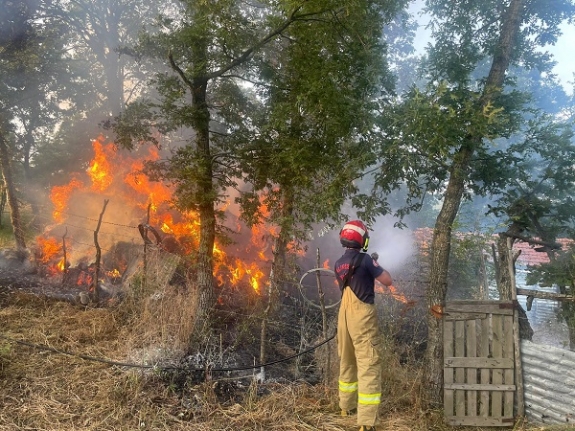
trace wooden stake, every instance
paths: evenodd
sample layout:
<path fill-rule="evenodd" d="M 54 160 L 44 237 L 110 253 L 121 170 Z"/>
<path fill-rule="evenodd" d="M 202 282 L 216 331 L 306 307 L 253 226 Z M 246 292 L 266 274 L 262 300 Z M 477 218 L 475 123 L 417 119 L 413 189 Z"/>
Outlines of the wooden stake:
<path fill-rule="evenodd" d="M 62 238 L 63 258 L 63 267 L 62 284 L 66 284 L 65 283 L 67 276 L 68 271 L 67 270 L 67 254 L 65 238 L 67 234 L 67 228 L 66 226 L 65 232 Z"/>
<path fill-rule="evenodd" d="M 327 317 L 325 305 L 325 296 L 322 288 L 320 275 L 320 271 L 316 271 L 316 277 L 319 299 L 320 304 L 321 308 L 322 318 L 323 340 L 327 340 Z M 327 385 L 329 382 L 330 360 L 330 353 L 329 346 L 327 343 L 324 348 L 326 352 L 327 360 L 326 369 L 324 373 L 324 383 Z M 316 252 L 317 260 L 316 267 L 320 269 L 320 252 L 319 247 Z"/>
<path fill-rule="evenodd" d="M 516 307 L 514 307 L 513 317 L 514 349 L 515 353 L 514 357 L 515 363 L 515 378 L 517 402 L 516 404 L 518 417 L 523 418 L 525 414 L 523 378 L 520 345 L 518 312 Z M 509 255 L 508 262 L 508 268 L 510 275 L 512 301 L 517 305 L 517 298 L 516 283 L 514 267 L 513 250 L 512 251 L 513 242 L 511 238 L 507 238 L 507 246 Z"/>
<path fill-rule="evenodd" d="M 99 278 L 101 259 L 101 248 L 98 242 L 98 235 L 101 225 L 103 216 L 107 205 L 110 200 L 106 199 L 101 212 L 99 218 L 96 230 L 94 232 L 94 242 L 96 249 L 96 256 L 94 278 L 92 282 L 94 301 L 98 304 L 100 297 Z"/>

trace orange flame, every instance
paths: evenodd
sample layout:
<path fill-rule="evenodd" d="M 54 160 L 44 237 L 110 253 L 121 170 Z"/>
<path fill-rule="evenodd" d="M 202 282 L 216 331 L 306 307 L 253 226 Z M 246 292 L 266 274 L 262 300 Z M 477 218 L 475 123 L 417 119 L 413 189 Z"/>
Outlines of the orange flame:
<path fill-rule="evenodd" d="M 172 192 L 166 185 L 160 182 L 153 182 L 149 180 L 147 176 L 142 173 L 144 166 L 144 162 L 140 160 L 131 161 L 130 171 L 124 177 L 123 181 L 136 193 L 147 198 L 142 202 L 137 205 L 143 208 L 149 203 L 153 211 L 157 211 L 159 206 L 165 202 L 169 202 L 172 198 Z M 159 159 L 158 151 L 155 147 L 151 147 L 148 153 L 147 160 L 154 161 Z"/>
<path fill-rule="evenodd" d="M 264 275 L 262 271 L 258 267 L 256 263 L 247 264 L 240 260 L 236 258 L 235 264 L 235 268 L 230 270 L 231 277 L 231 281 L 232 285 L 236 285 L 242 281 L 247 281 L 253 289 L 255 291 L 259 293 L 260 291 L 260 282 Z"/>
<path fill-rule="evenodd" d="M 444 315 L 444 310 L 443 306 L 439 304 L 434 304 L 430 309 L 430 311 L 434 317 L 438 318 L 442 318 Z"/>
<path fill-rule="evenodd" d="M 65 219 L 64 214 L 67 208 L 71 193 L 75 190 L 83 188 L 83 183 L 74 176 L 71 181 L 67 185 L 61 186 L 57 186 L 53 187 L 50 194 L 50 198 L 54 206 L 53 217 L 55 221 L 61 223 Z"/>
<path fill-rule="evenodd" d="M 91 162 L 87 172 L 92 181 L 92 190 L 103 192 L 112 184 L 114 178 L 113 178 L 111 165 L 108 159 L 113 160 L 115 153 L 113 144 L 103 145 L 101 141 L 104 138 L 100 136 L 93 143 L 93 147 L 95 155 Z"/>
<path fill-rule="evenodd" d="M 60 243 L 54 238 L 45 238 L 40 236 L 36 238 L 36 242 L 40 248 L 40 260 L 42 263 L 46 263 L 50 262 L 53 258 L 62 252 L 62 247 Z"/>
<path fill-rule="evenodd" d="M 403 294 L 399 293 L 396 287 L 392 285 L 388 286 L 383 286 L 385 285 L 378 284 L 376 287 L 376 292 L 389 295 L 395 299 L 396 300 L 406 304 L 411 304 L 413 301 L 408 300 Z"/>
<path fill-rule="evenodd" d="M 65 271 L 65 259 L 63 258 L 57 263 L 56 268 L 57 266 L 58 270 L 62 272 Z"/>
<path fill-rule="evenodd" d="M 292 240 L 289 244 L 288 242 L 287 248 L 289 252 L 299 256 L 304 257 L 306 253 L 306 250 L 297 244 L 293 241 Z"/>
<path fill-rule="evenodd" d="M 93 280 L 93 276 L 90 274 L 86 272 L 81 272 L 76 282 L 77 285 L 82 286 L 91 286 Z"/>
<path fill-rule="evenodd" d="M 160 160 L 158 150 L 154 147 L 150 148 L 143 159 L 137 159 L 117 152 L 114 143 L 106 143 L 104 136 L 99 136 L 92 144 L 94 156 L 85 172 L 72 177 L 68 185 L 52 187 L 50 197 L 54 206 L 53 217 L 56 222 L 61 223 L 66 219 L 66 212 L 74 201 L 70 198 L 84 197 L 76 193 L 88 193 L 90 198 L 99 193 L 118 199 L 126 209 L 126 224 L 133 224 L 138 217 L 144 218 L 146 209 L 150 209 L 148 224 L 156 228 L 159 235 L 173 237 L 180 247 L 169 249 L 188 254 L 198 249 L 201 228 L 198 214 L 192 211 L 184 213 L 173 211 L 171 204 L 173 193 L 169 186 L 161 182 L 151 181 L 143 172 L 145 164 L 144 158 L 149 161 Z M 269 228 L 264 225 L 269 212 L 263 203 L 261 207 L 264 223 L 253 227 L 247 252 L 243 251 L 249 258 L 251 262 L 227 257 L 220 244 L 214 244 L 214 274 L 220 282 L 226 281 L 235 286 L 239 284 L 249 286 L 256 292 L 260 292 L 263 280 L 265 276 L 261 268 L 261 264 L 270 260 L 271 240 L 278 232 L 276 227 Z M 61 249 L 57 239 L 42 239 L 38 242 L 42 249 L 42 257 L 47 264 Z M 87 271 L 78 278 L 78 284 L 90 284 L 93 276 Z M 120 277 L 123 265 L 116 263 L 116 269 L 107 273 L 109 277 Z M 228 200 L 218 210 L 224 211 L 231 204 Z M 76 257 L 69 255 L 67 260 L 74 262 Z M 114 220 L 120 227 L 124 221 Z M 85 175 L 84 181 L 80 180 L 80 175 Z"/>
<path fill-rule="evenodd" d="M 114 269 L 111 271 L 107 271 L 106 274 L 110 277 L 115 279 L 116 278 L 120 278 L 121 276 L 121 274 L 119 270 L 118 269 Z"/>

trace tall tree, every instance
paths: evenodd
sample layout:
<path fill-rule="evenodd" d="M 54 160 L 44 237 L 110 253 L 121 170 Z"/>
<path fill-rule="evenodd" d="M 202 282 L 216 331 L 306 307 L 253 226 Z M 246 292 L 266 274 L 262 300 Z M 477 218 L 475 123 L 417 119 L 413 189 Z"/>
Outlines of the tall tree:
<path fill-rule="evenodd" d="M 201 225 L 197 258 L 197 283 L 200 294 L 199 317 L 208 312 L 214 302 L 213 249 L 217 226 L 217 206 L 223 197 L 225 188 L 233 183 L 234 170 L 230 168 L 230 158 L 219 145 L 212 132 L 217 126 L 218 112 L 223 109 L 219 102 L 226 99 L 221 94 L 221 90 L 242 97 L 242 84 L 257 78 L 254 68 L 259 58 L 264 55 L 266 46 L 287 37 L 287 30 L 295 25 L 313 26 L 352 11 L 355 2 L 344 3 L 328 0 L 313 2 L 266 2 L 259 4 L 223 0 L 214 2 L 182 1 L 182 16 L 176 20 L 166 17 L 162 22 L 164 26 L 157 35 L 144 37 L 136 50 L 138 54 L 165 60 L 172 71 L 156 76 L 155 82 L 159 97 L 131 104 L 121 116 L 115 126 L 121 145 L 131 148 L 135 139 L 155 140 L 149 127 L 154 126 L 162 132 L 185 129 L 192 130 L 185 145 L 175 150 L 169 160 L 154 167 L 157 177 L 173 182 L 178 206 L 182 211 L 197 211 Z"/>
<path fill-rule="evenodd" d="M 53 25 L 50 19 L 42 16 L 39 11 L 39 4 L 35 1 L 6 1 L 0 13 L 0 72 L 2 79 L 0 86 L 0 158 L 11 214 L 11 219 L 17 247 L 22 250 L 26 247 L 18 199 L 17 175 L 14 171 L 14 162 L 16 158 L 16 132 L 27 127 L 30 133 L 37 127 L 31 123 L 36 119 L 38 124 L 46 124 L 46 118 L 39 118 L 28 121 L 27 116 L 38 114 L 49 106 L 55 109 L 52 101 L 58 74 L 62 70 L 60 66 L 63 50 L 60 29 L 57 25 Z M 29 153 L 26 153 L 23 160 L 27 164 Z"/>
<path fill-rule="evenodd" d="M 549 57 L 535 48 L 557 40 L 559 22 L 573 14 L 573 4 L 569 1 L 556 2 L 551 9 L 546 2 L 521 0 L 472 2 L 460 1 L 428 0 L 425 5 L 432 18 L 431 22 L 435 43 L 429 49 L 426 67 L 429 86 L 423 91 L 413 89 L 404 96 L 392 119 L 384 124 L 382 153 L 385 169 L 377 179 L 377 184 L 385 192 L 392 191 L 403 179 L 411 193 L 407 204 L 416 209 L 425 191 L 441 192 L 442 204 L 434 227 L 430 276 L 427 298 L 429 307 L 442 307 L 445 303 L 452 228 L 462 200 L 469 193 L 485 194 L 494 184 L 491 167 L 483 162 L 489 152 L 498 152 L 488 145 L 497 137 L 507 137 L 515 130 L 520 122 L 519 110 L 523 99 L 516 94 L 503 92 L 509 68 L 511 64 L 544 69 L 550 66 Z M 441 321 L 430 314 L 428 321 L 428 338 L 424 379 L 424 400 L 431 406 L 440 405 L 442 398 L 443 373 Z M 487 64 L 487 70 L 478 80 L 473 74 L 480 71 Z"/>
<path fill-rule="evenodd" d="M 285 266 L 289 260 L 289 251 L 294 251 L 308 240 L 312 224 L 321 221 L 342 221 L 341 209 L 345 201 L 358 190 L 354 181 L 366 166 L 374 162 L 371 130 L 380 94 L 391 92 L 392 82 L 386 58 L 386 47 L 381 38 L 382 31 L 402 7 L 402 2 L 381 2 L 358 1 L 351 10 L 343 7 L 317 16 L 315 20 L 295 23 L 284 31 L 284 38 L 266 47 L 263 55 L 255 60 L 258 73 L 253 90 L 258 96 L 251 99 L 253 108 L 246 111 L 228 143 L 233 148 L 240 149 L 244 188 L 239 199 L 243 209 L 243 217 L 251 224 L 261 222 L 260 202 L 269 210 L 263 221 L 276 227 L 273 248 L 273 258 L 268 302 L 277 305 L 277 295 L 290 273 Z M 317 5 L 305 4 L 300 13 L 313 12 Z M 233 115 L 225 123 L 233 124 Z"/>

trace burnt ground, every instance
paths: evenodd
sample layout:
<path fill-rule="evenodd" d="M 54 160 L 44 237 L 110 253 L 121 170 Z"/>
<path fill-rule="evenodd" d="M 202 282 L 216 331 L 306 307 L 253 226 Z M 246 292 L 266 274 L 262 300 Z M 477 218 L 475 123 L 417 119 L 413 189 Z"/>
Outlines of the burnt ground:
<path fill-rule="evenodd" d="M 214 313 L 214 325 L 209 332 L 196 337 L 190 349 L 180 360 L 176 367 L 165 370 L 161 375 L 168 385 L 182 392 L 195 385 L 210 379 L 253 376 L 257 378 L 261 370 L 254 365 L 260 364 L 260 347 L 261 325 L 264 305 L 259 297 L 253 293 L 247 295 L 237 288 L 224 288 L 219 289 L 220 300 Z M 322 317 L 319 310 L 309 306 L 301 297 L 297 288 L 292 285 L 287 285 L 268 327 L 266 338 L 268 342 L 266 356 L 265 379 L 284 381 L 302 380 L 312 384 L 321 382 L 326 349 L 331 350 L 332 361 L 336 363 L 335 341 L 331 341 L 322 349 L 313 349 L 323 340 Z M 93 295 L 87 283 L 77 283 L 83 273 L 87 273 L 87 268 L 70 268 L 67 274 L 51 274 L 28 257 L 11 250 L 0 250 L 0 292 L 7 294 L 19 292 L 84 306 L 105 307 L 120 303 L 123 286 L 105 282 L 99 294 L 100 303 L 92 302 Z M 378 302 L 384 332 L 395 339 L 402 364 L 420 359 L 425 346 L 421 323 L 421 311 L 417 304 L 417 297 L 412 290 L 408 305 L 391 298 L 379 295 Z M 337 307 L 328 310 L 328 336 L 334 336 Z M 219 385 L 223 396 L 227 395 L 233 400 L 238 388 L 232 388 L 228 385 Z M 301 351 L 308 351 L 300 356 Z"/>
<path fill-rule="evenodd" d="M 84 287 L 70 287 L 56 281 L 47 279 L 36 273 L 31 273 L 21 270 L 17 270 L 0 268 L 0 288 L 4 292 L 18 292 L 29 293 L 50 298 L 71 302 L 80 302 L 80 295 L 87 292 Z"/>
<path fill-rule="evenodd" d="M 53 299 L 86 305 L 94 300 L 94 295 L 91 291 L 92 269 L 87 265 L 79 265 L 73 268 L 68 268 L 66 273 L 56 273 L 26 252 L 22 252 L 12 249 L 1 249 L 0 254 L 0 286 L 6 292 L 17 292 L 28 293 Z M 114 285 L 113 280 L 107 280 L 99 285 L 99 298 L 101 305 L 120 294 L 120 286 Z"/>
<path fill-rule="evenodd" d="M 214 313 L 215 324 L 207 334 L 201 334 L 194 339 L 193 348 L 181 360 L 176 369 L 164 372 L 163 376 L 170 384 L 182 390 L 207 379 L 243 375 L 257 375 L 260 371 L 252 366 L 259 363 L 260 351 L 259 342 L 263 309 L 261 298 L 253 292 L 246 294 L 236 288 L 219 288 L 220 300 Z M 11 249 L 0 250 L 0 291 L 2 295 L 27 294 L 52 301 L 63 301 L 79 306 L 108 307 L 120 304 L 123 294 L 122 285 L 109 282 L 100 284 L 99 303 L 94 302 L 90 287 L 81 276 L 88 272 L 88 268 L 68 268 L 67 273 L 50 273 L 45 267 L 24 254 Z M 309 382 L 317 382 L 319 378 L 315 367 L 304 366 L 302 371 L 294 374 L 293 364 L 280 363 L 282 358 L 295 355 L 297 351 L 309 348 L 318 336 L 318 316 L 310 319 L 302 308 L 300 299 L 289 294 L 282 298 L 282 305 L 268 328 L 268 337 L 270 344 L 267 361 L 271 362 L 280 361 L 266 369 L 266 377 L 284 381 L 302 378 Z M 313 351 L 298 360 L 305 364 L 313 361 Z M 299 325 L 307 318 L 306 329 L 302 330 Z M 173 290 L 180 290 L 183 286 L 175 286 Z M 225 358 L 219 358 L 224 350 Z M 303 335 L 309 340 L 300 340 Z"/>

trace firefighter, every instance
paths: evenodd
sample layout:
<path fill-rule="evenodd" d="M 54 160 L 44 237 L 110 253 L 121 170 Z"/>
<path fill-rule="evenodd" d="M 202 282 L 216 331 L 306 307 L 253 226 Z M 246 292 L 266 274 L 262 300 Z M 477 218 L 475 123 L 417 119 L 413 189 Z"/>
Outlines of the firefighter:
<path fill-rule="evenodd" d="M 342 416 L 357 414 L 357 422 L 360 431 L 374 431 L 381 397 L 381 357 L 378 350 L 381 339 L 374 299 L 375 280 L 387 286 L 393 285 L 389 272 L 380 267 L 376 261 L 366 253 L 369 241 L 368 229 L 361 220 L 352 220 L 344 225 L 340 233 L 340 243 L 346 249 L 343 255 L 335 262 L 334 269 L 342 294 L 338 318 L 337 339 L 340 362 L 339 385 L 339 404 Z"/>

